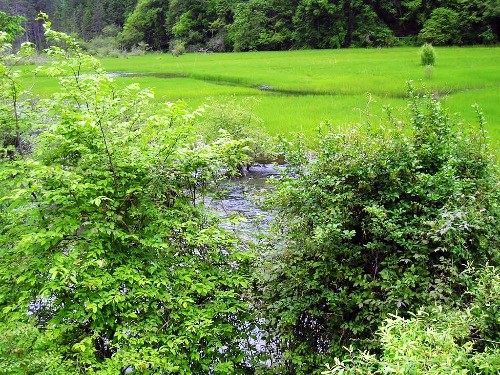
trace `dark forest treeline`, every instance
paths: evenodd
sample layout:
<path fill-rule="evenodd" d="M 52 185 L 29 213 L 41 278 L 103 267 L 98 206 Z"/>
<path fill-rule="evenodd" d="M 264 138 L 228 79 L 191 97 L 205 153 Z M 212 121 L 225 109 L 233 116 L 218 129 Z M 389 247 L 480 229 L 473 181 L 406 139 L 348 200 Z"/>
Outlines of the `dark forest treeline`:
<path fill-rule="evenodd" d="M 41 45 L 43 38 L 42 28 L 34 19 L 38 11 L 46 12 L 52 17 L 55 27 L 88 40 L 100 36 L 116 36 L 121 48 L 128 49 L 141 42 L 156 50 L 165 50 L 179 43 L 192 50 L 203 48 L 216 51 L 279 50 L 295 48 L 336 48 L 356 46 L 389 46 L 399 44 L 414 44 L 426 41 L 438 45 L 488 44 L 497 42 L 500 34 L 500 0 L 494 0 L 249 0 L 245 1 L 239 0 L 0 0 L 0 11 L 25 16 L 27 37 Z"/>

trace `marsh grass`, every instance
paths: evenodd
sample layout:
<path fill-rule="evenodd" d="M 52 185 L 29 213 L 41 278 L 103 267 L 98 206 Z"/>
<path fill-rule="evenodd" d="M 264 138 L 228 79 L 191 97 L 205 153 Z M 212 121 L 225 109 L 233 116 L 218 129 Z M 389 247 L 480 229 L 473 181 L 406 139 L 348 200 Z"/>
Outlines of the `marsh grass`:
<path fill-rule="evenodd" d="M 495 144 L 500 143 L 500 65 L 500 47 L 435 48 L 439 57 L 439 67 L 431 69 L 421 66 L 419 58 L 419 47 L 386 49 L 305 50 L 301 51 L 211 54 L 193 53 L 175 57 L 169 54 L 149 54 L 124 58 L 105 58 L 101 61 L 108 72 L 136 73 L 136 77 L 128 75 L 115 78 L 119 85 L 124 86 L 133 82 L 155 89 L 157 100 L 185 100 L 192 108 L 212 100 L 244 102 L 248 98 L 256 99 L 252 109 L 263 121 L 263 125 L 270 134 L 302 133 L 306 136 L 314 134 L 320 122 L 328 120 L 335 126 L 348 123 L 380 122 L 383 115 L 383 107 L 387 104 L 394 108 L 396 113 L 403 113 L 406 106 L 406 89 L 408 80 L 414 80 L 416 87 L 423 87 L 435 93 L 452 112 L 461 112 L 467 121 L 476 121 L 471 107 L 475 102 L 479 104 L 488 122 L 487 129 Z M 26 83 L 32 87 L 34 93 L 48 95 L 56 86 L 49 77 L 41 77 Z M 367 117 L 367 102 L 371 116 Z"/>

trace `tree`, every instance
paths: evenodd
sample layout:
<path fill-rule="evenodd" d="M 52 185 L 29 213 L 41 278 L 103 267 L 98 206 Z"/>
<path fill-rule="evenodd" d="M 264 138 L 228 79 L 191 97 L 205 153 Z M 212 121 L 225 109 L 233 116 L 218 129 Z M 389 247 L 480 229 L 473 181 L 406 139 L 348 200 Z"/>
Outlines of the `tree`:
<path fill-rule="evenodd" d="M 166 49 L 168 45 L 167 35 L 165 28 L 166 15 L 169 2 L 161 0 L 140 0 L 134 10 L 129 16 L 126 21 L 124 27 L 121 37 L 125 47 L 129 48 L 140 42 L 146 43 L 154 49 L 159 50 Z"/>
<path fill-rule="evenodd" d="M 281 373 L 308 374 L 318 372 L 330 356 L 344 356 L 343 346 L 375 350 L 380 348 L 375 332 L 388 313 L 408 317 L 407 313 L 438 302 L 451 306 L 459 302 L 464 286 L 459 274 L 465 263 L 499 265 L 498 251 L 500 236 L 498 175 L 485 150 L 483 134 L 455 128 L 436 100 L 430 95 L 420 99 L 411 88 L 412 135 L 395 122 L 390 132 L 374 131 L 367 134 L 354 128 L 340 134 L 332 131 L 322 132 L 317 153 L 310 162 L 306 151 L 292 149 L 288 157 L 291 167 L 287 175 L 278 181 L 274 201 L 279 221 L 276 238 L 263 258 L 258 277 L 260 281 L 257 299 L 272 332 L 279 337 L 283 359 Z"/>
<path fill-rule="evenodd" d="M 295 29 L 294 38 L 296 46 L 303 48 L 339 48 L 344 44 L 344 40 L 346 36 L 346 28 L 345 15 L 343 15 L 343 2 L 336 2 L 325 0 L 301 0 L 297 6 L 293 21 Z"/>
<path fill-rule="evenodd" d="M 437 8 L 432 13 L 430 18 L 425 22 L 424 26 L 420 32 L 419 37 L 423 42 L 430 43 L 436 45 L 444 45 L 461 44 L 461 35 L 459 26 L 460 22 L 459 14 L 451 9 L 443 8 Z"/>
<path fill-rule="evenodd" d="M 19 16 L 10 16 L 4 12 L 0 11 L 0 31 L 5 33 L 5 35 L 2 42 L 13 42 L 16 36 L 20 35 L 25 31 L 21 24 L 27 20 L 23 17 Z"/>
<path fill-rule="evenodd" d="M 225 136 L 210 145 L 201 144 L 192 129 L 199 112 L 189 113 L 179 104 L 164 104 L 155 108 L 151 102 L 152 92 L 139 90 L 136 84 L 120 90 L 102 70 L 96 60 L 83 54 L 75 40 L 47 28 L 47 38 L 62 43 L 66 48 L 53 46 L 47 52 L 54 62 L 46 71 L 60 78 L 61 90 L 54 98 L 44 102 L 33 150 L 21 158 L 0 159 L 0 317 L 0 372 L 12 374 L 71 374 L 80 373 L 117 374 L 131 370 L 145 374 L 173 372 L 198 374 L 215 373 L 239 373 L 246 364 L 243 342 L 252 331 L 252 318 L 244 293 L 248 278 L 249 254 L 238 249 L 235 240 L 205 214 L 197 202 L 202 187 L 244 161 L 243 143 Z"/>
<path fill-rule="evenodd" d="M 251 3 L 240 3 L 235 9 L 234 21 L 229 30 L 229 36 L 234 46 L 234 51 L 244 51 L 257 50 L 260 34 L 264 31 L 264 27 L 266 20 L 266 16 L 262 9 L 257 8 L 255 9 L 251 8 Z"/>

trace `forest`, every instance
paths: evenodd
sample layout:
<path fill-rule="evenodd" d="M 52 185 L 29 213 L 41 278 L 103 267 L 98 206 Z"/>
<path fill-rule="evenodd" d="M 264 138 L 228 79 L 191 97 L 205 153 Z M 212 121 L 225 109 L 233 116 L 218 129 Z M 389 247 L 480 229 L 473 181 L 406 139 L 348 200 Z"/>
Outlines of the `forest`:
<path fill-rule="evenodd" d="M 386 45 L 388 38 L 414 38 L 407 43 L 432 42 L 436 44 L 496 43 L 498 30 L 497 1 L 446 2 L 408 1 L 383 2 L 349 1 L 140 1 L 133 2 L 52 2 L 2 1 L 0 15 L 0 375 L 232 374 L 278 375 L 415 374 L 498 374 L 500 360 L 500 175 L 494 141 L 485 129 L 489 126 L 480 105 L 474 105 L 474 121 L 465 121 L 445 107 L 445 95 L 452 90 L 498 95 L 497 47 L 435 49 L 431 44 L 404 49 L 360 49 L 351 54 L 329 56 L 327 63 L 344 71 L 325 81 L 324 72 L 292 68 L 310 65 L 317 51 L 281 51 L 273 72 L 258 68 L 267 52 L 215 54 L 195 53 L 178 56 L 156 52 L 101 60 L 88 53 L 90 41 L 109 37 L 128 48 L 172 49 L 172 45 L 214 50 L 214 38 L 224 43 L 221 51 Z M 291 98 L 300 111 L 297 77 L 319 75 L 308 98 L 313 101 L 343 78 L 350 84 L 373 60 L 388 65 L 391 74 L 369 87 L 389 87 L 404 104 L 404 114 L 387 105 L 377 122 L 368 109 L 360 112 L 361 120 L 336 127 L 324 120 L 313 132 L 269 136 L 248 105 L 219 100 L 193 107 L 182 101 L 168 101 L 138 83 L 140 76 L 120 77 L 103 69 L 103 63 L 133 66 L 139 61 L 151 61 L 168 70 L 159 75 L 179 86 L 193 84 L 181 68 L 201 69 L 237 72 L 278 80 L 267 87 L 238 87 L 244 76 L 227 83 L 237 90 L 269 92 L 282 81 L 288 85 L 269 99 Z M 249 218 L 215 212 L 210 203 L 222 199 L 261 163 L 273 163 L 276 169 L 254 201 L 270 219 L 263 232 L 241 233 L 240 228 Z M 441 90 L 431 90 L 409 79 L 402 95 L 395 86 L 395 69 L 423 74 Z M 449 20 L 469 10 L 477 31 L 451 29 Z M 191 80 L 209 90 L 221 89 L 224 83 Z M 456 65 L 454 87 L 442 67 Z M 45 4 L 55 20 L 44 13 L 31 14 Z M 295 66 L 283 65 L 288 56 L 295 56 Z M 457 27 L 468 23 L 461 17 Z M 106 14 L 111 23 L 98 17 Z"/>
<path fill-rule="evenodd" d="M 374 47 L 421 44 L 427 42 L 437 45 L 495 44 L 500 34 L 500 3 L 496 0 L 394 0 L 390 1 L 370 0 L 198 0 L 38 0 L 0 0 L 0 11 L 26 18 L 25 26 L 27 39 L 43 46 L 43 30 L 40 23 L 34 20 L 39 10 L 51 15 L 54 26 L 58 29 L 88 41 L 99 36 L 116 37 L 119 49 L 130 49 L 140 43 L 145 43 L 151 50 L 167 50 L 181 43 L 189 52 L 203 49 L 216 52 L 263 50 L 282 50 L 312 48 Z"/>

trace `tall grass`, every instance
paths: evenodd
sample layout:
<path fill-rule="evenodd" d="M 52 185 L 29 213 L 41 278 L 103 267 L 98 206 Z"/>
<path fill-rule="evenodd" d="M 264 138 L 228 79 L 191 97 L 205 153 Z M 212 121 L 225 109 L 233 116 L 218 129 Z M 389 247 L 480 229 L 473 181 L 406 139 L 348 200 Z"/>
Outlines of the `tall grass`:
<path fill-rule="evenodd" d="M 105 69 L 111 72 L 137 73 L 138 76 L 126 76 L 114 78 L 121 85 L 137 82 L 144 86 L 154 87 L 158 100 L 185 100 L 193 107 L 214 99 L 224 101 L 238 99 L 255 98 L 252 109 L 270 133 L 295 133 L 313 134 L 320 121 L 328 120 L 336 125 L 354 122 L 376 122 L 378 117 L 383 115 L 383 106 L 389 104 L 401 113 L 406 105 L 406 87 L 409 80 L 415 81 L 416 86 L 424 86 L 438 96 L 452 112 L 461 112 L 466 120 L 474 121 L 476 116 L 471 107 L 475 102 L 479 104 L 488 122 L 487 129 L 496 145 L 500 144 L 500 47 L 488 47 L 455 48 L 435 48 L 439 58 L 431 74 L 420 63 L 420 48 L 320 50 L 215 54 L 194 53 L 175 57 L 168 54 L 151 54 L 126 58 L 102 58 Z M 54 90 L 55 84 L 46 76 L 25 83 L 34 87 L 32 91 L 45 95 Z"/>

